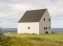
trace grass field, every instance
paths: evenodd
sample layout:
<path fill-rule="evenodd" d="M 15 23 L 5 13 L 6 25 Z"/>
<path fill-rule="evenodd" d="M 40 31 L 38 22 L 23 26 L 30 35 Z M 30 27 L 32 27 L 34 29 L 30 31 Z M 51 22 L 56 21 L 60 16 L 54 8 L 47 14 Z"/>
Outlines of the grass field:
<path fill-rule="evenodd" d="M 17 34 L 13 33 L 15 34 L 11 33 L 7 33 L 3 35 L 11 37 L 9 38 L 11 39 L 7 38 L 10 39 L 5 42 L 9 42 L 5 44 L 10 44 L 5 46 L 10 46 L 8 45 L 13 46 L 63 46 L 63 32 L 56 32 L 58 33 L 46 34 L 39 34 L 41 35 L 35 34 Z"/>

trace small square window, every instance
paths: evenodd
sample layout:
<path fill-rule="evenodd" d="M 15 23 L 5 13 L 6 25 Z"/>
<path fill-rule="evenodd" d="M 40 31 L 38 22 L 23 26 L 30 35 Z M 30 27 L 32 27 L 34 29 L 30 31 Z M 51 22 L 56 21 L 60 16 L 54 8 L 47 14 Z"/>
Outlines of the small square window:
<path fill-rule="evenodd" d="M 27 28 L 30 29 L 30 27 Z"/>
<path fill-rule="evenodd" d="M 45 22 L 45 17 L 44 20 Z"/>
<path fill-rule="evenodd" d="M 50 19 L 49 20 L 50 22 Z"/>
<path fill-rule="evenodd" d="M 45 31 L 45 26 L 44 29 Z"/>
<path fill-rule="evenodd" d="M 49 28 L 50 30 L 50 27 Z"/>
<path fill-rule="evenodd" d="M 47 31 L 47 26 L 46 29 Z"/>
<path fill-rule="evenodd" d="M 44 27 L 44 30 L 47 30 L 47 27 Z"/>

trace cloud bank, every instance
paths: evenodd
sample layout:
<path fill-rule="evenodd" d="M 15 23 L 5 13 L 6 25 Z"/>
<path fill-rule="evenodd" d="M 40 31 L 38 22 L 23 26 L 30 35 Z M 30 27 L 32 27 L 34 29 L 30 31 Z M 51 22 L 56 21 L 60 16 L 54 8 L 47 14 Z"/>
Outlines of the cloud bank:
<path fill-rule="evenodd" d="M 54 22 L 52 22 L 53 25 L 54 23 L 59 21 L 59 22 L 61 22 L 61 23 L 57 23 L 57 24 L 60 24 L 63 23 L 62 21 L 59 21 L 59 20 L 63 20 L 63 0 L 0 0 L 0 19 L 4 23 L 3 21 L 7 20 L 6 22 L 9 22 L 9 20 L 11 20 L 11 22 L 18 22 L 18 20 L 21 18 L 21 16 L 25 13 L 25 11 L 27 11 L 27 10 L 33 10 L 33 9 L 43 9 L 43 8 L 47 8 L 52 18 L 52 21 L 54 21 Z M 52 27 L 56 27 L 56 26 L 52 25 Z M 55 20 L 58 20 L 58 21 L 55 21 Z M 58 27 L 59 27 L 59 26 Z"/>

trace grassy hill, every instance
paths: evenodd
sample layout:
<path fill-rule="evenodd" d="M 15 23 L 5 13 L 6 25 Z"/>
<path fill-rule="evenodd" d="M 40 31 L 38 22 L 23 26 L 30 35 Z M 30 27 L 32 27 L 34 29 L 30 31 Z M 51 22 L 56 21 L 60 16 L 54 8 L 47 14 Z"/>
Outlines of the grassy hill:
<path fill-rule="evenodd" d="M 11 33 L 9 33 L 3 34 L 8 37 L 7 39 L 2 42 L 2 43 L 6 43 L 1 45 L 3 46 L 7 45 L 5 46 L 63 46 L 63 31 L 62 33 L 60 32 L 56 32 L 58 33 L 46 34 L 39 34 L 41 35 L 33 34 L 17 34 L 13 33 L 15 34 Z"/>

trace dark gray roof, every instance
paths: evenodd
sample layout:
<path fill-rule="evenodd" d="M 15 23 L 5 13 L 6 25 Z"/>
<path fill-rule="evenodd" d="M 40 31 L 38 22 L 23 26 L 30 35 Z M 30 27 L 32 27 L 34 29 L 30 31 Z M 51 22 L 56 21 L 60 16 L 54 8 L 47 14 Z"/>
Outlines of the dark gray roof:
<path fill-rule="evenodd" d="M 19 23 L 22 22 L 39 22 L 43 15 L 46 10 L 47 9 L 40 9 L 38 10 L 34 10 L 26 11 L 25 13 L 19 21 Z"/>

